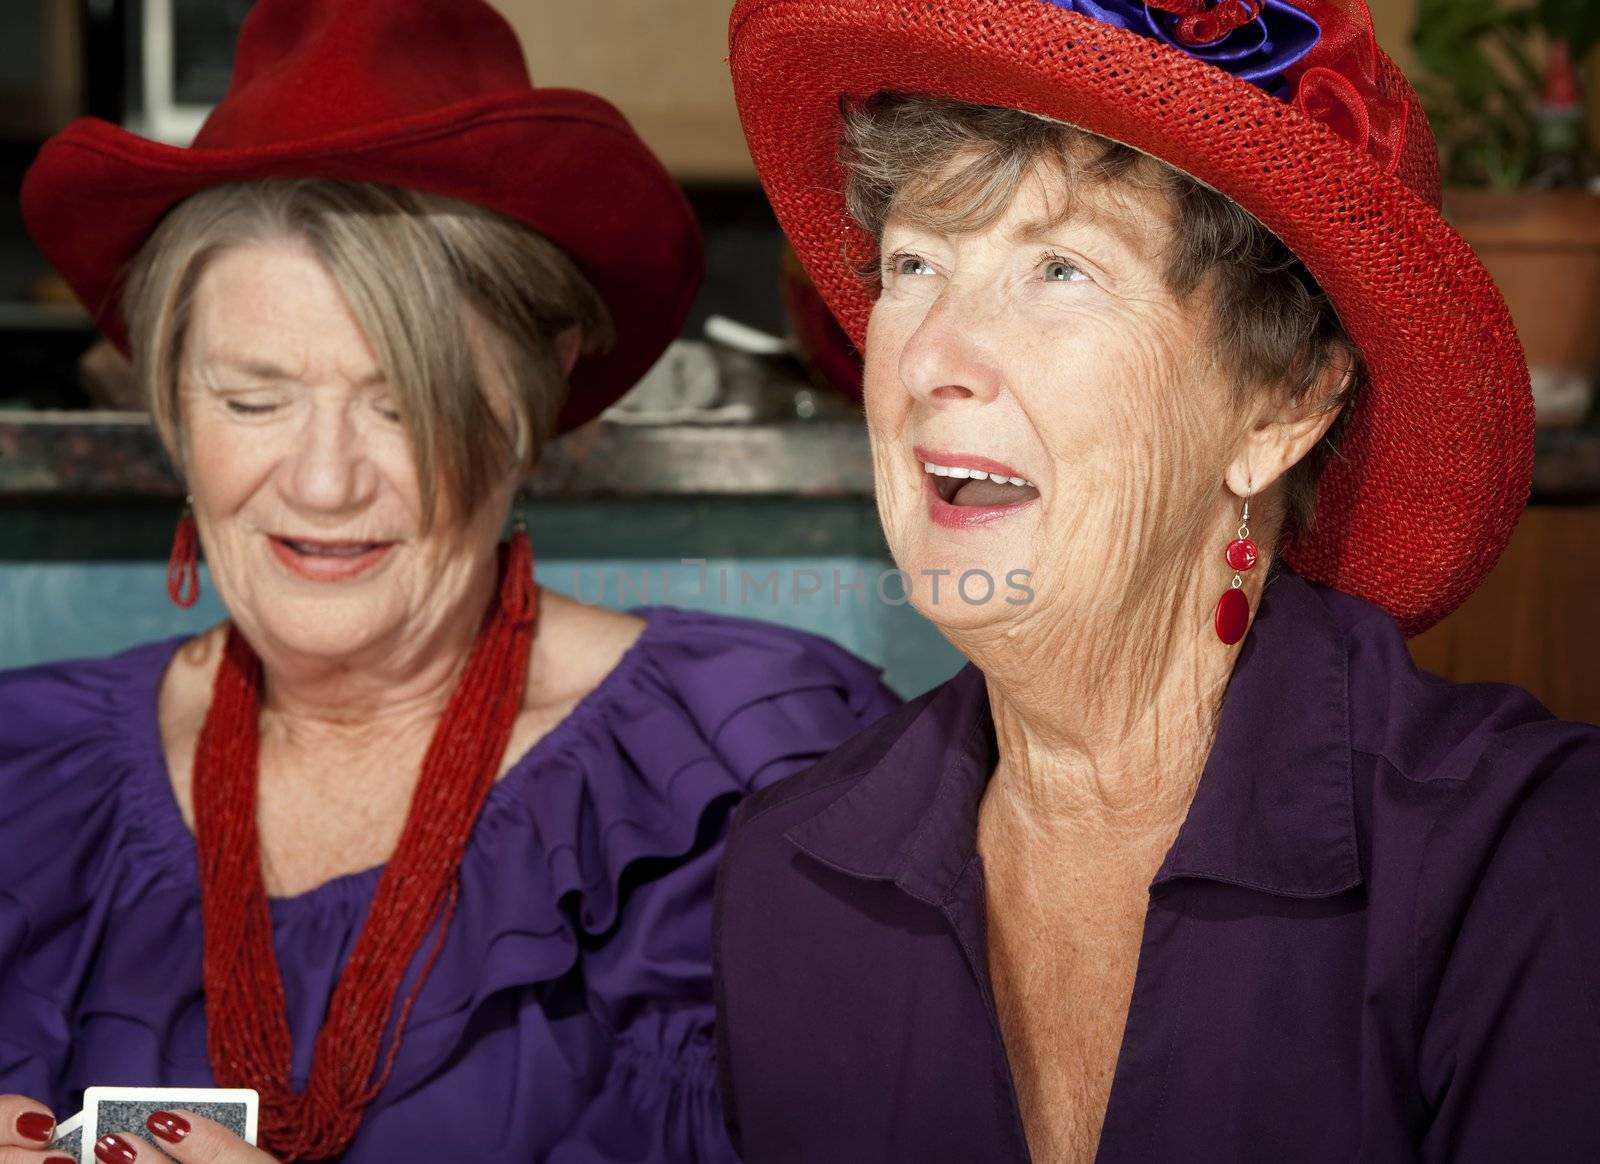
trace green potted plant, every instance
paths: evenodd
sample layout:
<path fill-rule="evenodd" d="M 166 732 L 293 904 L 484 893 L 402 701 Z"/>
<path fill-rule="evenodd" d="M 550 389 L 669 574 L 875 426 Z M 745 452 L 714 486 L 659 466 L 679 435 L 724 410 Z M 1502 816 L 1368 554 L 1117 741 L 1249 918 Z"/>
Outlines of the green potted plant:
<path fill-rule="evenodd" d="M 1600 42 L 1600 0 L 1419 0 L 1412 41 L 1424 73 L 1418 86 L 1440 145 L 1447 214 L 1476 250 L 1503 289 L 1529 356 L 1541 424 L 1577 424 L 1589 412 L 1600 362 L 1600 198 L 1584 190 L 1584 182 L 1600 173 L 1589 136 L 1583 130 L 1576 78 L 1579 65 L 1593 57 Z"/>

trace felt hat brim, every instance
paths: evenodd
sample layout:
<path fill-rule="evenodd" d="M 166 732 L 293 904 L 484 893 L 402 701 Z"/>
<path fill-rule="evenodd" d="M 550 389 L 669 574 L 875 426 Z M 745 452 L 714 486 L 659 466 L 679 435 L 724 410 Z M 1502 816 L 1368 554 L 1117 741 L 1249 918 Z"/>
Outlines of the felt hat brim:
<path fill-rule="evenodd" d="M 111 339 L 126 351 L 128 341 L 117 301 L 127 266 L 166 212 L 193 193 L 225 183 L 278 178 L 319 178 L 388 184 L 461 199 L 503 213 L 546 236 L 572 258 L 609 307 L 618 339 L 612 350 L 580 358 L 558 427 L 563 432 L 593 418 L 635 384 L 680 332 L 703 272 L 699 229 L 680 189 L 615 108 L 594 95 L 575 90 L 530 89 L 498 94 L 321 137 L 233 149 L 182 148 L 154 142 L 97 119 L 79 119 L 46 143 L 25 177 L 22 192 L 23 217 L 33 238 Z"/>

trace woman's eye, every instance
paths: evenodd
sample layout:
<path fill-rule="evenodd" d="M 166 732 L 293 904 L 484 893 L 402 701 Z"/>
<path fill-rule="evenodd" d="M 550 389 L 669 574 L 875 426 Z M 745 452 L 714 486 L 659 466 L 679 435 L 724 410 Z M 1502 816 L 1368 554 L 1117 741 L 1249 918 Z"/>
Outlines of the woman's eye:
<path fill-rule="evenodd" d="M 401 420 L 401 414 L 392 400 L 382 400 L 374 403 L 374 408 L 382 418 L 389 422 L 398 424 Z"/>
<path fill-rule="evenodd" d="M 924 260 L 917 256 L 908 254 L 900 254 L 893 257 L 891 263 L 893 274 L 907 276 L 920 276 L 932 273 L 932 267 Z"/>
<path fill-rule="evenodd" d="M 1087 277 L 1076 265 L 1064 259 L 1054 258 L 1046 261 L 1044 269 L 1044 277 L 1046 281 L 1063 282 L 1075 282 Z"/>
<path fill-rule="evenodd" d="M 261 416 L 269 414 L 276 410 L 278 404 L 272 403 L 253 402 L 237 399 L 229 399 L 224 402 L 231 413 L 241 416 Z"/>

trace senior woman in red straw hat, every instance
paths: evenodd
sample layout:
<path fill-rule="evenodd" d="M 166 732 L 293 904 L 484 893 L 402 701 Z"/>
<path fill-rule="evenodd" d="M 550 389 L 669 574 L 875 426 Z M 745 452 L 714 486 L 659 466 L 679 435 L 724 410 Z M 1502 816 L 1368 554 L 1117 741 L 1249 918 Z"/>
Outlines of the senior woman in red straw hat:
<path fill-rule="evenodd" d="M 739 106 L 761 178 L 802 262 L 863 355 L 880 518 L 917 603 L 973 664 L 804 773 L 743 803 L 731 832 L 718 891 L 719 1035 L 724 1104 L 749 1161 L 864 1160 L 1600 1160 L 1600 729 L 1557 721 L 1521 690 L 1451 685 L 1414 669 L 1404 641 L 1460 604 L 1501 554 L 1530 487 L 1532 416 L 1525 362 L 1499 294 L 1468 248 L 1439 216 L 1436 151 L 1414 93 L 1378 46 L 1360 0 L 828 0 L 740 0 L 732 16 L 731 63 Z M 1030 593 L 995 595 L 983 583 L 1017 570 Z"/>
<path fill-rule="evenodd" d="M 730 801 L 818 757 L 893 703 L 871 669 L 826 642 L 770 626 L 672 612 L 606 613 L 536 589 L 525 532 L 497 547 L 518 482 L 549 435 L 593 417 L 637 379 L 678 331 L 700 277 L 699 237 L 682 195 L 618 113 L 595 95 L 532 87 L 510 27 L 480 0 L 260 0 L 243 27 L 232 88 L 189 150 L 153 144 L 96 120 L 75 123 L 44 147 L 22 191 L 32 233 L 111 334 L 130 347 L 160 429 L 193 497 L 173 554 L 173 598 L 194 600 L 196 531 L 231 622 L 194 639 L 141 646 L 117 657 L 0 674 L 0 1103 L 0 1158 L 44 1160 L 54 1124 L 91 1084 L 255 1087 L 263 1148 L 277 1158 L 376 1160 L 731 1160 L 716 1094 L 709 967 L 711 880 Z M 154 1116 L 148 1128 L 177 1160 L 266 1159 L 216 1126 L 179 1110 Z M 113 1133 L 94 1146 L 100 1160 L 164 1159 L 148 1142 Z"/>

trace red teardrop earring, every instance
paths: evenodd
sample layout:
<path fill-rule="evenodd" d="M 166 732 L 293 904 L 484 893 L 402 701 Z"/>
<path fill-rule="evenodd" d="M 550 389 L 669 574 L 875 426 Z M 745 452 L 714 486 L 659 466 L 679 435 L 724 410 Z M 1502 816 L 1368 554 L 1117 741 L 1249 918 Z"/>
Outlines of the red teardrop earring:
<path fill-rule="evenodd" d="M 1215 630 L 1220 642 L 1230 646 L 1237 644 L 1243 637 L 1248 626 L 1250 613 L 1248 600 L 1243 590 L 1243 574 L 1253 568 L 1259 557 L 1258 547 L 1250 537 L 1249 520 L 1249 499 L 1244 502 L 1242 521 L 1235 538 L 1225 549 L 1225 560 L 1234 571 L 1230 587 L 1219 600 L 1215 616 Z"/>
<path fill-rule="evenodd" d="M 176 526 L 167 572 L 167 592 L 171 601 L 181 608 L 188 609 L 194 606 L 199 596 L 198 559 L 199 555 L 199 542 L 197 526 L 192 513 L 192 498 L 187 498 L 185 508 Z"/>

